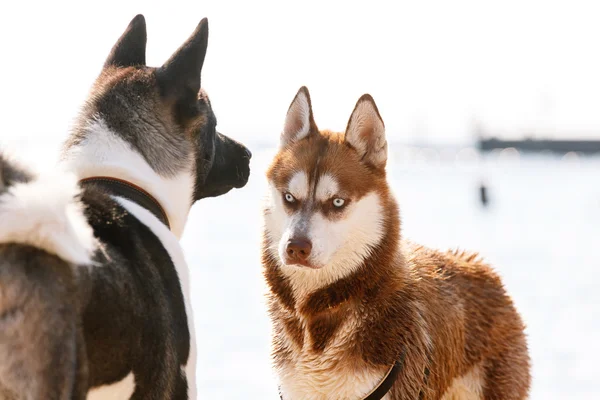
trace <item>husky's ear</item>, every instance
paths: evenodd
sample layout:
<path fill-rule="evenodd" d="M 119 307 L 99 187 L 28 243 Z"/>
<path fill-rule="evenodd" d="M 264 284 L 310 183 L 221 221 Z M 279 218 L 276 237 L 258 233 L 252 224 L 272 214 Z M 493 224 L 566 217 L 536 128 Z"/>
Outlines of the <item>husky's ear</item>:
<path fill-rule="evenodd" d="M 282 148 L 292 143 L 307 137 L 316 127 L 313 116 L 310 96 L 307 88 L 303 85 L 299 90 L 289 107 L 286 117 L 284 127 L 280 139 L 280 147 Z"/>
<path fill-rule="evenodd" d="M 387 142 L 385 136 L 385 127 L 376 105 L 372 97 L 368 94 L 364 94 L 358 101 L 353 111 L 348 123 L 345 134 L 345 142 L 352 146 L 359 154 L 363 161 L 377 168 L 384 168 L 387 160 Z"/>
<path fill-rule="evenodd" d="M 130 23 L 125 31 L 121 36 L 113 47 L 105 62 L 104 67 L 115 66 L 119 67 L 140 66 L 144 66 L 146 63 L 145 52 L 146 54 L 146 43 L 147 39 L 145 17 L 139 13 Z"/>
<path fill-rule="evenodd" d="M 205 17 L 200 22 L 194 32 L 157 71 L 157 76 L 165 94 L 183 100 L 188 100 L 195 103 L 201 86 L 201 73 L 207 49 L 208 37 L 208 21 Z"/>

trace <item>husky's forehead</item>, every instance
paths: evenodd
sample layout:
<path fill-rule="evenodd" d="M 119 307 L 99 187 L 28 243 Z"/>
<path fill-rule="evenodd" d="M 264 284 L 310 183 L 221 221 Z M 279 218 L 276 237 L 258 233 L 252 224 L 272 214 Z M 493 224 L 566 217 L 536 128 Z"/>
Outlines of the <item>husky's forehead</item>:
<path fill-rule="evenodd" d="M 342 134 L 325 131 L 293 144 L 279 152 L 276 156 L 267 173 L 267 178 L 280 192 L 288 191 L 298 199 L 313 198 L 319 201 L 325 201 L 336 195 L 347 196 L 359 198 L 372 191 L 378 189 L 380 181 L 385 178 L 381 173 L 370 168 L 361 161 L 356 151 L 344 142 Z"/>

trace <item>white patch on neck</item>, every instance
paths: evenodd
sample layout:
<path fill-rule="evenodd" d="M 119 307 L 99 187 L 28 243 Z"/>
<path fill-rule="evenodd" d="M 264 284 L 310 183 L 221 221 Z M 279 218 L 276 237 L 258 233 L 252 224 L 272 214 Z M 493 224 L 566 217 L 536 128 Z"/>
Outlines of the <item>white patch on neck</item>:
<path fill-rule="evenodd" d="M 290 180 L 288 184 L 288 190 L 295 198 L 300 199 L 307 199 L 309 195 L 309 188 L 308 177 L 304 171 L 299 171 L 294 174 Z"/>
<path fill-rule="evenodd" d="M 29 182 L 16 184 L 0 196 L 0 243 L 21 243 L 36 247 L 58 256 L 64 260 L 76 264 L 91 264 L 91 256 L 96 246 L 96 242 L 92 230 L 84 216 L 82 206 L 75 198 L 79 192 L 76 176 L 59 172 L 53 175 L 48 174 L 40 176 Z"/>
<path fill-rule="evenodd" d="M 126 400 L 131 398 L 135 390 L 135 379 L 133 373 L 130 372 L 125 378 L 115 383 L 97 387 L 90 390 L 87 395 L 86 400 Z"/>
<path fill-rule="evenodd" d="M 325 201 L 329 200 L 332 196 L 337 195 L 339 191 L 339 186 L 337 180 L 330 174 L 326 173 L 319 177 L 316 190 L 316 199 L 319 201 Z"/>
<path fill-rule="evenodd" d="M 161 176 L 153 170 L 143 157 L 126 142 L 108 128 L 102 119 L 98 119 L 91 122 L 86 129 L 86 135 L 82 142 L 69 148 L 62 163 L 66 168 L 76 174 L 78 179 L 82 179 L 96 176 L 106 176 L 126 180 L 144 189 L 158 201 L 165 211 L 174 234 L 178 239 L 182 235 L 192 202 L 195 183 L 194 172 L 194 161 L 190 161 L 189 170 L 181 172 L 176 177 L 166 178 Z"/>
<path fill-rule="evenodd" d="M 135 203 L 123 198 L 115 197 L 116 200 L 126 209 L 153 232 L 161 242 L 170 256 L 178 275 L 180 282 L 183 294 L 190 338 L 190 351 L 188 361 L 185 367 L 185 371 L 188 383 L 188 395 L 191 400 L 196 399 L 197 394 L 196 387 L 196 346 L 195 327 L 191 302 L 190 287 L 189 268 L 186 261 L 180 244 L 176 236 L 153 214 L 144 208 Z"/>

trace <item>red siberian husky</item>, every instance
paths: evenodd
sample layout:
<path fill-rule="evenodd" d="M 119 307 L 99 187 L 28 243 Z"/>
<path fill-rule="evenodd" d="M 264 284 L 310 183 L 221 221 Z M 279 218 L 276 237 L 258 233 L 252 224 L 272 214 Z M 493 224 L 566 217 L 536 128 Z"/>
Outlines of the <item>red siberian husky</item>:
<path fill-rule="evenodd" d="M 308 89 L 302 87 L 288 109 L 279 151 L 267 172 L 271 192 L 266 206 L 263 252 L 264 273 L 270 289 L 269 304 L 273 325 L 273 350 L 282 399 L 523 399 L 527 397 L 530 383 L 530 365 L 523 323 L 497 275 L 473 253 L 439 252 L 401 240 L 399 210 L 386 179 L 387 145 L 383 121 L 371 96 L 365 95 L 358 100 L 344 134 L 318 130 L 313 117 Z"/>

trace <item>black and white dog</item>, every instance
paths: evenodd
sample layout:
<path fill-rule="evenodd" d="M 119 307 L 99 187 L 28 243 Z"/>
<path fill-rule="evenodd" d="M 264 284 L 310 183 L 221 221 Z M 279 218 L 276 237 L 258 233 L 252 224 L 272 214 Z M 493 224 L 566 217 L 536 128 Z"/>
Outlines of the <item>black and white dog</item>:
<path fill-rule="evenodd" d="M 153 69 L 145 64 L 146 30 L 144 17 L 137 15 L 114 46 L 65 145 L 58 173 L 33 175 L 0 156 L 0 399 L 195 399 L 195 346 L 187 267 L 179 242 L 192 203 L 205 197 L 218 196 L 247 184 L 251 153 L 244 146 L 216 132 L 216 120 L 209 101 L 199 82 L 207 47 L 208 27 L 206 19 L 162 67 Z"/>

